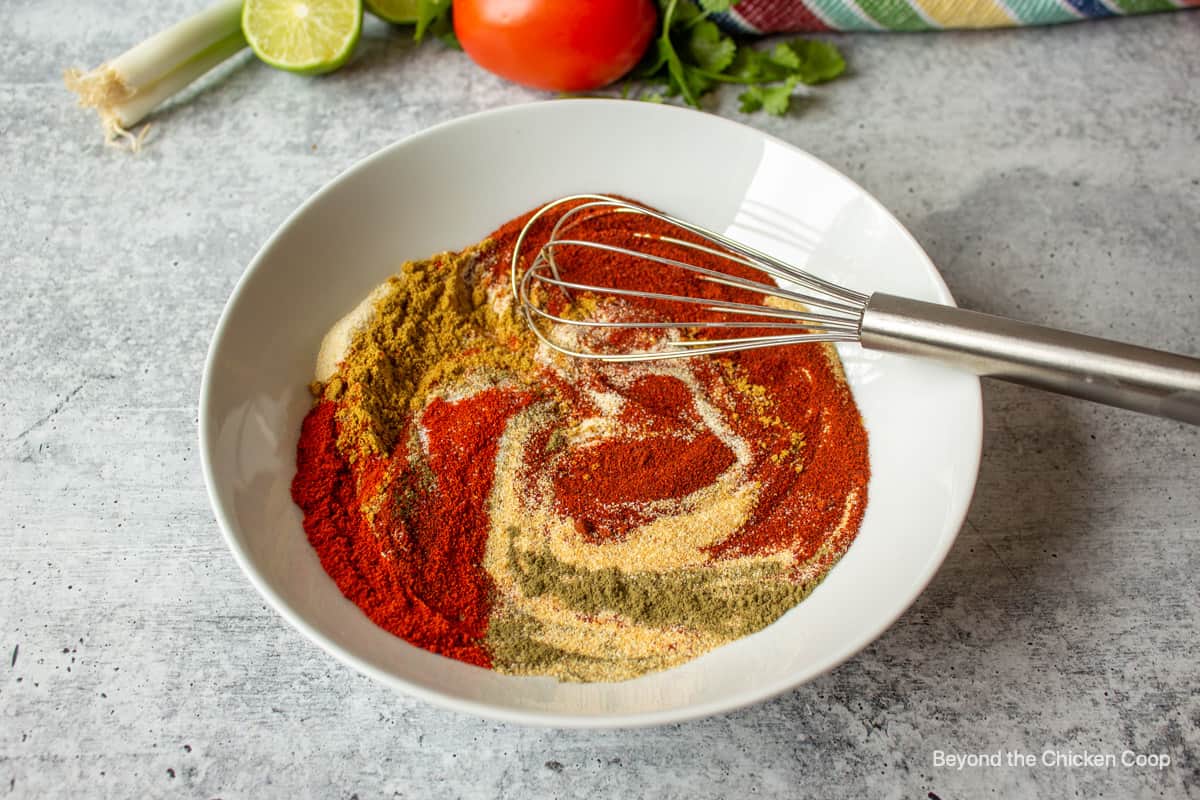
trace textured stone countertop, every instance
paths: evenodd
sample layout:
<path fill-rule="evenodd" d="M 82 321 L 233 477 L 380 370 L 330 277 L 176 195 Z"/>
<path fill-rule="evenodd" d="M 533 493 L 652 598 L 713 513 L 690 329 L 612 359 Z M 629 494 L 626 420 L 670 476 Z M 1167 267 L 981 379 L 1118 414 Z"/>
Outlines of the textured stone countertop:
<path fill-rule="evenodd" d="M 184 15 L 193 2 L 0 3 L 7 26 L 0 50 L 0 566 L 0 797 L 767 797 L 1200 797 L 1200 429 L 994 383 L 986 384 L 984 456 L 970 516 L 945 564 L 916 604 L 875 643 L 834 671 L 775 700 L 718 718 L 647 730 L 594 732 L 529 729 L 464 717 L 397 694 L 335 662 L 265 605 L 228 553 L 208 503 L 197 454 L 197 399 L 206 347 L 223 304 L 253 253 L 296 205 L 346 167 L 396 139 L 465 113 L 544 98 L 481 73 L 460 53 L 412 44 L 371 24 L 352 64 L 318 81 L 272 71 L 247 56 L 158 117 L 146 149 L 136 156 L 101 145 L 95 118 L 74 106 L 59 77 L 63 66 L 93 64 Z M 958 34 L 840 36 L 854 75 L 823 89 L 789 118 L 740 117 L 732 90 L 712 107 L 806 149 L 848 174 L 892 209 L 930 253 L 962 305 L 1197 355 L 1200 343 L 1200 13 L 1186 12 L 1037 30 Z M 1043 766 L 1042 752 L 1169 754 L 1169 767 Z M 1033 753 L 1036 766 L 939 767 L 936 753 Z"/>

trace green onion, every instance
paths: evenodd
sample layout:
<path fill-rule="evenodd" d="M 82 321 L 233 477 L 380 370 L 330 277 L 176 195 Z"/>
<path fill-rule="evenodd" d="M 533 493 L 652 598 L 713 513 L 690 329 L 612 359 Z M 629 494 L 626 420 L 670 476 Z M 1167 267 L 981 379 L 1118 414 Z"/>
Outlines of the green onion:
<path fill-rule="evenodd" d="M 67 87 L 78 95 L 80 105 L 97 109 L 107 143 L 125 140 L 133 150 L 137 150 L 147 131 L 147 125 L 136 135 L 129 130 L 162 102 L 246 46 L 241 27 L 242 0 L 222 0 L 204 11 L 152 36 L 115 59 L 106 62 L 86 73 L 71 68 L 64 76 Z"/>

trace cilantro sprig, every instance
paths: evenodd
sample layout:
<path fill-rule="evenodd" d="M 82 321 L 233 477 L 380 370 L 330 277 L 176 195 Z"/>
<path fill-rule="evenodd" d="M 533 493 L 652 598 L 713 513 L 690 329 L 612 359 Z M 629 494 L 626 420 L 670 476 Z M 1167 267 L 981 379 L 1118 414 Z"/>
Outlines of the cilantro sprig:
<path fill-rule="evenodd" d="M 739 97 L 741 111 L 748 113 L 761 110 L 774 115 L 786 115 L 796 88 L 799 84 L 813 85 L 834 79 L 845 71 L 845 62 L 835 45 L 820 41 L 799 39 L 777 43 L 771 51 L 759 50 L 724 33 L 709 15 L 729 10 L 736 0 L 660 0 L 661 31 L 636 75 L 646 81 L 665 84 L 664 91 L 651 93 L 649 97 L 678 96 L 691 106 L 699 107 L 701 97 L 723 83 L 741 84 L 746 87 Z"/>
<path fill-rule="evenodd" d="M 710 17 L 729 10 L 737 0 L 657 0 L 660 12 L 660 30 L 642 62 L 629 77 L 653 88 L 645 88 L 636 96 L 652 102 L 663 102 L 666 97 L 678 97 L 691 106 L 700 107 L 701 98 L 722 84 L 738 84 L 745 87 L 738 99 L 743 113 L 762 111 L 774 115 L 786 115 L 797 86 L 819 84 L 842 75 L 846 65 L 836 46 L 822 41 L 799 39 L 777 42 L 771 50 L 759 50 L 728 35 Z M 457 46 L 451 22 L 451 0 L 417 0 L 417 16 L 414 38 L 418 41 L 431 34 L 451 46 Z"/>

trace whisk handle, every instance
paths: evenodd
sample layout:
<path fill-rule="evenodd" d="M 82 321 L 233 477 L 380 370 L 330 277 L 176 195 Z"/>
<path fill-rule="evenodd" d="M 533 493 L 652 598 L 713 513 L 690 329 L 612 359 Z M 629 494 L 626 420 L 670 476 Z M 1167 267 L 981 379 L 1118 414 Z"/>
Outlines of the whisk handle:
<path fill-rule="evenodd" d="M 869 298 L 861 323 L 861 343 L 865 348 L 932 358 L 978 374 L 1132 410 L 1200 425 L 1200 359 L 1073 333 L 958 308 L 877 293 Z"/>

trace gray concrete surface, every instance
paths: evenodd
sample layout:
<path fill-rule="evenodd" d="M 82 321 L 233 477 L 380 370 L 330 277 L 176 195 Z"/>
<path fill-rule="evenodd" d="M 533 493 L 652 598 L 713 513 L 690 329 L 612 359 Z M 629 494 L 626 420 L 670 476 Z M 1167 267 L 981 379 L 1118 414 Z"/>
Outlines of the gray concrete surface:
<path fill-rule="evenodd" d="M 942 570 L 913 608 L 874 644 L 834 672 L 776 700 L 726 716 L 662 729 L 592 733 L 526 729 L 468 718 L 395 694 L 333 662 L 262 603 L 226 550 L 208 506 L 196 450 L 196 402 L 205 348 L 223 303 L 253 252 L 298 202 L 350 164 L 397 138 L 461 114 L 541 97 L 476 71 L 461 54 L 408 43 L 373 26 L 353 63 L 317 81 L 274 72 L 245 58 L 159 117 L 148 148 L 136 157 L 100 145 L 94 118 L 73 106 L 58 77 L 63 66 L 94 63 L 181 16 L 193 2 L 0 3 L 0 266 L 0 796 L 157 797 L 890 797 L 1200 797 L 1200 429 L 995 384 L 986 387 L 985 455 L 970 518 Z M 827 87 L 789 118 L 745 120 L 819 155 L 879 195 L 924 243 L 963 304 L 1180 351 L 1200 354 L 1200 13 L 1187 13 L 1021 32 L 841 37 L 854 77 Z M 1169 767 L 1042 766 L 1045 752 L 1169 754 Z M 936 751 L 1034 754 L 1035 766 L 938 767 Z M 737 118 L 735 92 L 727 92 L 712 109 Z"/>

